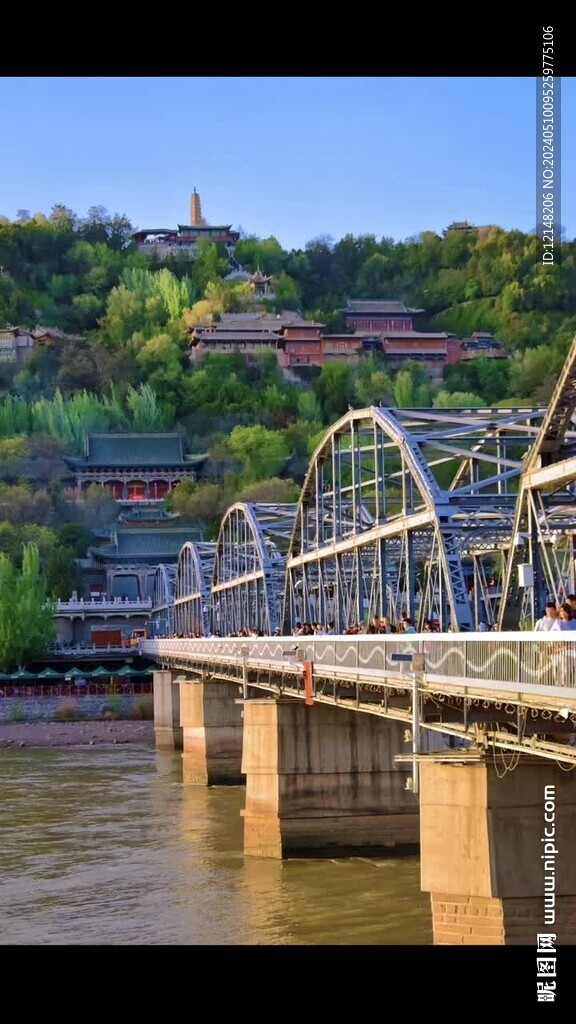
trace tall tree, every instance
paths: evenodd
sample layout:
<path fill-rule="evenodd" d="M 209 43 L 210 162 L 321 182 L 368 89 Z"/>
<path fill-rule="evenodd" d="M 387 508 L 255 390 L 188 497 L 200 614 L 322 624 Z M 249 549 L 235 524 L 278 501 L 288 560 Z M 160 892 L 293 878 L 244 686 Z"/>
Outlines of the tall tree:
<path fill-rule="evenodd" d="M 12 562 L 4 554 L 0 554 L 0 665 L 4 670 L 23 666 L 26 661 L 40 658 L 47 653 L 56 636 L 54 620 L 55 602 L 48 597 L 46 581 L 41 569 L 39 550 L 35 544 L 24 544 L 22 567 L 21 571 L 16 570 Z"/>

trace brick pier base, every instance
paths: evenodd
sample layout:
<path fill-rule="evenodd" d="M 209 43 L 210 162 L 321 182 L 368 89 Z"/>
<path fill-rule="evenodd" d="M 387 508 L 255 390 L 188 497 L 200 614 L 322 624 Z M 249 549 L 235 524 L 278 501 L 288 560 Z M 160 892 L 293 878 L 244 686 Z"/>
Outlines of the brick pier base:
<path fill-rule="evenodd" d="M 448 894 L 432 894 L 431 899 L 434 940 L 435 944 L 511 945 L 518 944 L 536 945 L 536 937 L 538 933 L 550 931 L 562 937 L 562 944 L 576 944 L 576 897 L 565 896 L 559 901 L 555 924 L 544 926 L 544 908 L 543 899 L 531 898 L 502 899 Z"/>
<path fill-rule="evenodd" d="M 538 933 L 554 933 L 557 945 L 576 944 L 576 831 L 573 826 L 576 814 L 576 773 L 563 771 L 553 763 L 523 755 L 515 769 L 499 772 L 491 757 L 480 756 L 474 764 L 453 761 L 421 763 L 420 779 L 421 887 L 431 895 L 434 943 L 442 944 L 527 944 L 536 947 Z"/>

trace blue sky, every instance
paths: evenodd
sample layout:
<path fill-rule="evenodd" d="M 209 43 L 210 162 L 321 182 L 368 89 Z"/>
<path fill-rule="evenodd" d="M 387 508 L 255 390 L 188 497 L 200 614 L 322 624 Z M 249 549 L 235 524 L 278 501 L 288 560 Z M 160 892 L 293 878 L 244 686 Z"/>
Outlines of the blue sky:
<path fill-rule="evenodd" d="M 113 77 L 59 78 L 5 77 L 2 82 L 2 158 L 0 214 L 14 219 L 19 208 L 48 214 L 55 203 L 64 203 L 82 217 L 91 206 L 102 205 L 111 213 L 126 214 L 135 228 L 170 227 L 189 222 L 189 198 L 194 186 L 200 192 L 204 216 L 211 223 L 228 223 L 258 237 L 276 236 L 285 249 L 298 248 L 315 237 L 372 234 L 399 240 L 461 220 L 531 231 L 536 223 L 536 87 L 535 78 L 345 78 L 331 77 L 225 78 Z M 576 78 L 562 79 L 562 221 L 569 239 L 576 237 L 576 133 L 570 130 L 575 123 Z"/>

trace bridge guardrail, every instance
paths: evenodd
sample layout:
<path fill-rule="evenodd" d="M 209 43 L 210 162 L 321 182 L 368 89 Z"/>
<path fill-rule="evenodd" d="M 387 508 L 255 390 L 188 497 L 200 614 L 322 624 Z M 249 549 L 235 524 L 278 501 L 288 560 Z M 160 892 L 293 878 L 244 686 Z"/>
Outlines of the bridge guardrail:
<path fill-rule="evenodd" d="M 426 675 L 461 680 L 472 679 L 494 688 L 495 683 L 512 684 L 521 689 L 524 685 L 561 687 L 576 691 L 576 637 L 555 631 L 553 636 L 542 634 L 462 634 L 404 638 L 396 635 L 339 636 L 321 638 L 295 637 L 177 639 L 170 638 L 141 641 L 140 653 L 157 657 L 187 655 L 210 661 L 240 663 L 243 657 L 273 664 L 290 660 L 308 660 L 314 662 L 316 671 L 333 666 L 356 673 L 399 673 L 399 668 L 392 655 L 400 653 L 423 654 Z"/>

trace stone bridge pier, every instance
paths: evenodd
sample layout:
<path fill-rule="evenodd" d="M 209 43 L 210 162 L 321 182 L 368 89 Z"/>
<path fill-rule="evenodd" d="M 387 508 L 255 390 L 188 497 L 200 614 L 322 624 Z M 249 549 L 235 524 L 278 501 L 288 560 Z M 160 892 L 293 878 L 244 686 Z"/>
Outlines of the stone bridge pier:
<path fill-rule="evenodd" d="M 247 855 L 280 858 L 302 855 L 348 856 L 360 853 L 377 854 L 394 850 L 417 851 L 419 837 L 418 799 L 406 786 L 407 771 L 394 765 L 395 755 L 405 751 L 404 726 L 397 722 L 324 704 L 308 706 L 297 700 L 268 698 L 243 701 L 244 733 L 242 770 L 246 777 L 246 800 L 244 813 L 244 851 Z"/>
<path fill-rule="evenodd" d="M 554 762 L 523 755 L 516 767 L 507 771 L 501 753 L 482 757 L 475 763 L 420 763 L 421 889 L 431 895 L 434 944 L 528 944 L 537 947 L 537 934 L 554 934 L 554 945 L 576 944 L 576 834 L 573 825 L 576 813 L 576 772 L 558 768 Z"/>
<path fill-rule="evenodd" d="M 240 689 L 238 684 L 219 681 L 187 679 L 180 677 L 180 719 L 182 727 L 183 782 L 197 785 L 235 785 L 245 783 L 242 771 L 242 753 L 243 731 L 242 706 L 239 702 Z"/>
<path fill-rule="evenodd" d="M 168 670 L 155 670 L 153 676 L 154 722 L 155 744 L 158 749 L 173 750 L 181 750 L 183 741 L 182 728 L 180 722 L 180 685 L 175 673 Z"/>

